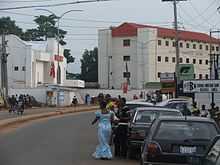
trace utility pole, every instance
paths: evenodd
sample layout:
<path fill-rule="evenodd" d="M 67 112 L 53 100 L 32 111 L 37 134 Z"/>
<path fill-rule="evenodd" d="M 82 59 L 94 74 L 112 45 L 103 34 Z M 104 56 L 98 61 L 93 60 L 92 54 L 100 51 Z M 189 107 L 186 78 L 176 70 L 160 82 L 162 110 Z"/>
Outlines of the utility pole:
<path fill-rule="evenodd" d="M 179 59 L 180 55 L 179 46 L 179 38 L 178 25 L 177 10 L 177 2 L 182 1 L 187 1 L 185 0 L 162 0 L 162 2 L 171 2 L 171 1 L 173 2 L 174 10 L 174 21 L 175 37 L 175 41 L 176 57 L 176 63 L 175 70 L 176 84 L 176 88 L 175 97 L 178 98 L 179 94 L 179 86 L 180 82 L 179 73 Z"/>
<path fill-rule="evenodd" d="M 7 68 L 7 57 L 8 55 L 6 51 L 7 42 L 5 38 L 5 34 L 3 31 L 2 36 L 2 43 L 1 58 L 1 87 L 3 90 L 3 94 L 5 99 L 7 98 L 8 94 L 8 83 Z"/>
<path fill-rule="evenodd" d="M 210 79 L 213 80 L 211 79 L 215 80 L 213 79 L 219 79 L 218 71 L 219 59 L 218 61 L 220 54 L 218 53 L 212 53 L 212 42 L 213 44 L 212 38 L 213 40 L 212 35 L 214 33 L 220 33 L 220 30 L 210 30 Z M 210 93 L 212 94 L 211 97 L 211 105 L 213 109 L 214 107 L 214 101 L 215 103 L 214 99 L 215 100 L 214 96 L 214 92 Z"/>

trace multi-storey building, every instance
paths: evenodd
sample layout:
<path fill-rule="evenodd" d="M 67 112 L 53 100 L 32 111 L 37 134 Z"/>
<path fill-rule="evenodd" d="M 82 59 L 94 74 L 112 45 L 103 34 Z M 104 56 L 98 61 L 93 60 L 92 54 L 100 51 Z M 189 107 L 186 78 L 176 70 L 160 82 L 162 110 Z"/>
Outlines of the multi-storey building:
<path fill-rule="evenodd" d="M 113 88 L 117 89 L 121 88 L 123 83 L 128 80 L 124 77 L 126 72 L 129 72 L 130 76 L 130 88 L 136 89 L 140 89 L 148 82 L 160 82 L 160 74 L 166 72 L 175 72 L 176 57 L 175 44 L 175 31 L 171 29 L 153 26 L 130 23 L 123 23 L 122 25 L 108 29 L 99 30 L 99 38 L 98 46 L 99 50 L 98 61 L 98 73 L 99 84 L 101 88 Z M 180 58 L 179 60 L 181 64 L 194 64 L 195 76 L 196 79 L 209 79 L 210 57 L 210 46 L 212 53 L 219 53 L 219 40 L 215 38 L 210 38 L 210 36 L 204 33 L 179 30 L 179 36 Z"/>

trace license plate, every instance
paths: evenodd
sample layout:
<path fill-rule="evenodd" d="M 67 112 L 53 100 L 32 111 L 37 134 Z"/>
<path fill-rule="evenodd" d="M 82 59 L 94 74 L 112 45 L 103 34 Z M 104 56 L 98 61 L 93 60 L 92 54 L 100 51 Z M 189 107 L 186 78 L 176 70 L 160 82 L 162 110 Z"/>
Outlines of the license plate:
<path fill-rule="evenodd" d="M 185 154 L 191 154 L 196 152 L 196 147 L 192 147 L 180 146 L 180 153 Z"/>

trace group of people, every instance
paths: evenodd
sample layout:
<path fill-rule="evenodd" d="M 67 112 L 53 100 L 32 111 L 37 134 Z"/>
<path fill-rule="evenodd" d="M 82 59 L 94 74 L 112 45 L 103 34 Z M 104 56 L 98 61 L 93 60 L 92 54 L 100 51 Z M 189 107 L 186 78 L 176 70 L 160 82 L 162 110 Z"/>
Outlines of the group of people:
<path fill-rule="evenodd" d="M 191 110 L 186 107 L 186 106 L 184 107 L 182 113 L 183 111 L 183 115 L 189 116 L 193 116 L 208 117 L 213 119 L 218 123 L 220 123 L 220 111 L 218 106 L 214 106 L 216 105 L 213 103 L 210 104 L 210 109 L 207 109 L 205 105 L 202 105 L 200 110 L 197 106 L 197 104 L 198 103 L 194 102 L 193 101 L 192 108 Z"/>
<path fill-rule="evenodd" d="M 93 119 L 92 124 L 94 124 L 98 121 L 98 136 L 99 144 L 96 149 L 97 150 L 93 153 L 93 157 L 97 159 L 112 159 L 113 156 L 110 145 L 113 144 L 115 149 L 114 154 L 115 157 L 122 157 L 126 158 L 127 152 L 127 137 L 128 123 L 130 119 L 130 115 L 128 113 L 129 108 L 125 106 L 126 103 L 126 99 L 119 96 L 116 100 L 116 98 L 111 98 L 111 96 L 107 94 L 107 95 L 98 95 L 100 106 L 101 111 L 96 112 L 96 116 L 94 120 Z"/>
<path fill-rule="evenodd" d="M 18 115 L 20 114 L 21 116 L 24 112 L 25 107 L 29 107 L 33 106 L 31 104 L 31 95 L 30 97 L 27 93 L 27 95 L 24 95 L 22 94 L 18 96 L 17 94 L 15 95 L 10 96 L 12 97 L 8 97 L 8 103 L 10 107 L 9 109 L 9 113 L 13 112 L 18 114 Z"/>

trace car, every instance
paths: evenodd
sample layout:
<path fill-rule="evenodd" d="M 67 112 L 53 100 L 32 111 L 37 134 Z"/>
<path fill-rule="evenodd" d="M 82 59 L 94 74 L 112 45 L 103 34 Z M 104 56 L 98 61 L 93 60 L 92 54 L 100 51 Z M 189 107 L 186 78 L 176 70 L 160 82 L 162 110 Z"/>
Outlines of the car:
<path fill-rule="evenodd" d="M 133 117 L 130 122 L 128 128 L 128 157 L 130 158 L 135 157 L 140 155 L 140 150 L 142 145 L 144 141 L 145 136 L 146 136 L 151 125 L 154 120 L 160 116 L 182 116 L 181 112 L 178 110 L 169 109 L 165 108 L 155 107 L 138 107 L 140 108 L 136 108 Z"/>
<path fill-rule="evenodd" d="M 156 120 L 155 120 L 150 129 L 148 135 L 145 140 L 142 148 L 141 157 L 141 165 L 159 165 L 157 164 L 170 165 L 175 164 L 182 165 L 195 164 L 202 165 L 201 161 L 208 148 L 213 137 L 220 133 L 220 131 L 217 125 L 214 120 L 208 118 L 194 117 L 190 117 L 184 116 L 182 117 L 160 117 Z"/>
<path fill-rule="evenodd" d="M 166 108 L 177 109 L 179 110 L 184 114 L 185 107 L 186 108 L 190 111 L 192 108 L 191 104 L 189 100 L 180 99 L 178 100 L 173 99 L 169 101 L 165 101 L 157 104 L 156 106 L 164 107 Z"/>
<path fill-rule="evenodd" d="M 168 105 L 169 103 L 181 101 L 190 101 L 188 99 L 182 98 L 174 98 L 166 100 L 165 100 L 156 104 L 156 106 L 158 106 L 162 107 Z"/>
<path fill-rule="evenodd" d="M 220 165 L 220 135 L 217 135 L 212 142 L 212 143 L 209 148 L 207 152 L 204 157 L 204 160 L 201 162 L 203 162 L 202 165 Z"/>
<path fill-rule="evenodd" d="M 146 102 L 142 100 L 141 101 L 139 100 L 134 100 L 132 101 L 128 101 L 127 100 L 126 105 L 130 111 L 131 110 L 134 109 L 138 107 L 145 107 L 154 106 L 152 103 Z"/>

